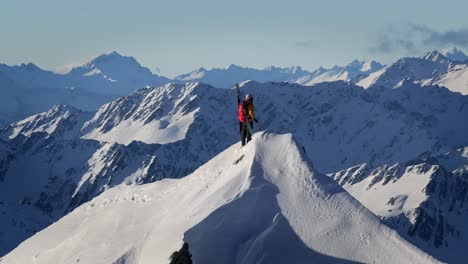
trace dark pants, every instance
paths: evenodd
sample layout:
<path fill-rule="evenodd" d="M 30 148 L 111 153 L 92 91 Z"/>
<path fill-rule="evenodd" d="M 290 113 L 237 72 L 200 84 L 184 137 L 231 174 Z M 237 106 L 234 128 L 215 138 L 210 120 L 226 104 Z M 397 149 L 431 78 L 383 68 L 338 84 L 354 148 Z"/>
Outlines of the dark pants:
<path fill-rule="evenodd" d="M 241 139 L 242 146 L 243 146 L 250 141 L 252 136 L 247 126 L 250 125 L 250 126 L 253 131 L 253 122 L 247 122 L 245 123 L 239 122 L 239 126 Z"/>

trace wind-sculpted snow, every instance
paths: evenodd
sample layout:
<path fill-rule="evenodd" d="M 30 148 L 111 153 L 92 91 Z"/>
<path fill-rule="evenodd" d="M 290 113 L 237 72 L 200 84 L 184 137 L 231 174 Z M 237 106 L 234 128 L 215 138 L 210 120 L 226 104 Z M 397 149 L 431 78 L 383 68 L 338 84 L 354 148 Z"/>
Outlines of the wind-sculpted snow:
<path fill-rule="evenodd" d="M 367 168 L 366 164 L 356 166 L 333 174 L 333 178 L 357 199 L 373 212 L 382 218 L 386 224 L 398 231 L 400 235 L 420 248 L 444 262 L 451 263 L 464 263 L 467 257 L 466 248 L 468 233 L 467 225 L 468 221 L 468 149 L 467 147 L 435 157 L 426 157 L 402 164 L 387 165 L 374 169 Z"/>
<path fill-rule="evenodd" d="M 76 111 L 63 106 L 12 125 L 0 133 L 5 151 L 0 152 L 0 175 L 3 179 L 0 185 L 0 198 L 7 200 L 10 206 L 22 208 L 23 212 L 38 210 L 51 217 L 45 218 L 41 227 L 30 228 L 26 225 L 18 225 L 37 231 L 61 217 L 75 208 L 117 185 L 126 184 L 143 184 L 167 178 L 181 178 L 191 173 L 231 145 L 239 141 L 236 92 L 231 89 L 219 89 L 203 84 L 192 83 L 188 84 L 173 84 L 152 88 L 146 88 L 101 107 L 92 118 L 85 112 Z M 324 83 L 310 87 L 284 83 L 265 83 L 247 82 L 242 85 L 241 92 L 253 94 L 260 126 L 255 123 L 255 130 L 266 130 L 277 133 L 293 133 L 298 143 L 311 159 L 316 169 L 323 173 L 331 173 L 365 163 L 371 169 L 387 164 L 402 163 L 415 159 L 423 153 L 442 153 L 468 144 L 466 136 L 467 122 L 461 122 L 468 114 L 468 98 L 439 87 L 421 87 L 410 82 L 404 82 L 400 88 L 394 90 L 376 87 L 367 90 L 345 82 Z M 2 250 L 7 251 L 32 234 L 31 232 L 17 240 L 9 240 L 10 246 Z M 28 222 L 30 218 L 26 212 L 9 218 Z M 9 192 L 14 192 L 13 196 L 4 199 Z M 137 132 L 132 128 L 129 124 L 138 126 Z M 7 224 L 4 230 L 12 230 Z"/>
<path fill-rule="evenodd" d="M 164 180 L 142 186 L 120 186 L 81 206 L 71 213 L 25 242 L 5 257 L 1 263 L 77 263 L 114 263 L 118 261 L 128 263 L 166 263 L 170 255 L 182 245 L 183 241 L 188 242 L 194 263 L 356 263 L 431 263 L 435 261 L 399 237 L 396 233 L 380 223 L 377 217 L 361 205 L 329 178 L 316 172 L 290 135 L 277 135 L 261 133 L 256 135 L 251 143 L 240 152 L 236 144 L 229 148 L 188 176 L 179 180 Z"/>

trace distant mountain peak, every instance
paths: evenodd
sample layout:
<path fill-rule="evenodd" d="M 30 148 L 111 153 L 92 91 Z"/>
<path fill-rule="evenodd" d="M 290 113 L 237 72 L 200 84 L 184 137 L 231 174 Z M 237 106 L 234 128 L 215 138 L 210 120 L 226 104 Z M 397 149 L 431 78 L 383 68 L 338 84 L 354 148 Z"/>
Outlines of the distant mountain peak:
<path fill-rule="evenodd" d="M 291 66 L 289 69 L 292 74 L 299 73 L 304 71 L 301 66 Z"/>
<path fill-rule="evenodd" d="M 134 57 L 121 55 L 121 54 L 115 51 L 112 52 L 107 54 L 103 54 L 98 56 L 89 62 L 88 64 L 92 64 L 97 65 L 107 63 L 125 63 L 134 64 L 140 66 L 141 66 L 136 60 Z"/>
<path fill-rule="evenodd" d="M 452 48 L 443 50 L 442 53 L 445 57 L 453 61 L 461 62 L 465 62 L 468 61 L 468 57 L 464 52 L 459 49 L 455 47 Z"/>
<path fill-rule="evenodd" d="M 350 63 L 349 62 L 348 66 L 360 66 L 364 64 L 365 63 L 366 63 L 365 61 L 356 59 L 354 60 Z"/>
<path fill-rule="evenodd" d="M 234 64 L 231 64 L 225 68 L 228 70 L 242 69 L 245 68 Z"/>
<path fill-rule="evenodd" d="M 436 50 L 434 50 L 432 51 L 427 53 L 423 58 L 424 60 L 436 62 L 440 62 L 447 61 L 447 59 L 443 54 Z"/>
<path fill-rule="evenodd" d="M 24 64 L 24 63 L 20 65 L 20 67 L 29 71 L 32 71 L 41 70 L 38 66 L 32 63 L 30 63 Z"/>
<path fill-rule="evenodd" d="M 79 75 L 84 76 L 89 76 L 100 75 L 105 78 L 111 81 L 119 80 L 125 75 L 136 76 L 142 74 L 149 76 L 153 75 L 151 70 L 141 65 L 134 57 L 121 55 L 119 52 L 114 51 L 110 53 L 102 54 L 87 62 L 79 66 L 73 68 L 70 73 Z"/>

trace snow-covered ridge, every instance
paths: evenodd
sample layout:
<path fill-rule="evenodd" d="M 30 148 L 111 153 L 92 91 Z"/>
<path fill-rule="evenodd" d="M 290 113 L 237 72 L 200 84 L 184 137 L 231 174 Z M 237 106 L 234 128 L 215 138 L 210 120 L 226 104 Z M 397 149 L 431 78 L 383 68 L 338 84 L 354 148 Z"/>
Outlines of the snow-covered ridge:
<path fill-rule="evenodd" d="M 78 261 L 85 263 L 165 263 L 172 252 L 180 248 L 182 241 L 188 241 L 194 263 L 300 263 L 304 262 L 339 263 L 350 261 L 370 263 L 431 263 L 435 261 L 402 239 L 393 231 L 381 224 L 378 219 L 330 179 L 314 170 L 290 135 L 257 134 L 241 153 L 235 145 L 220 154 L 186 178 L 179 180 L 166 180 L 142 186 L 121 186 L 111 190 L 79 208 L 25 242 L 2 259 L 4 263 L 48 263 L 52 262 L 71 263 Z"/>
<path fill-rule="evenodd" d="M 198 112 L 198 107 L 195 107 L 198 96 L 194 93 L 194 89 L 201 86 L 197 83 L 185 84 L 187 85 L 172 84 L 168 84 L 159 88 L 149 88 L 140 90 L 131 95 L 119 99 L 111 103 L 105 105 L 98 110 L 94 118 L 87 122 L 82 129 L 85 138 L 96 139 L 103 141 L 117 142 L 123 144 L 128 144 L 134 140 L 136 140 L 151 144 L 156 143 L 162 144 L 175 142 L 184 138 L 195 116 Z"/>
<path fill-rule="evenodd" d="M 299 140 L 307 142 L 306 147 L 328 149 L 325 154 L 311 153 L 313 159 L 319 161 L 318 168 L 325 172 L 332 172 L 371 160 L 374 165 L 410 160 L 425 152 L 437 152 L 468 144 L 464 131 L 466 123 L 453 121 L 460 120 L 468 110 L 465 106 L 467 98 L 438 87 L 421 87 L 411 82 L 404 82 L 398 91 L 377 88 L 366 90 L 346 82 L 324 83 L 309 87 L 285 83 L 266 83 L 248 82 L 243 84 L 243 91 L 254 94 L 259 119 L 263 127 L 281 133 L 292 131 L 299 134 Z M 129 96 L 117 100 L 104 106 L 81 128 L 84 138 L 94 139 L 104 142 L 114 142 L 128 145 L 131 141 L 140 141 L 152 145 L 159 136 L 154 136 L 169 128 L 181 133 L 170 133 L 175 137 L 165 143 L 182 141 L 181 146 L 191 141 L 204 145 L 196 138 L 210 139 L 215 145 L 205 147 L 211 154 L 219 152 L 237 139 L 235 105 L 236 95 L 233 90 L 215 88 L 206 84 L 191 83 L 185 84 L 170 84 L 159 87 L 142 89 Z M 141 131 L 148 132 L 148 138 L 135 133 L 126 133 L 126 123 L 141 126 Z M 374 138 L 374 143 L 370 144 L 369 137 Z M 326 146 L 331 143 L 335 145 L 331 148 Z M 121 134 L 125 137 L 110 136 Z M 351 154 L 357 149 L 361 150 L 357 153 Z"/>
<path fill-rule="evenodd" d="M 468 229 L 466 225 L 468 218 L 466 207 L 468 203 L 468 196 L 467 192 L 468 184 L 468 148 L 466 147 L 438 156 L 426 157 L 402 164 L 385 165 L 375 169 L 369 169 L 365 163 L 333 174 L 332 177 L 364 205 L 384 220 L 386 224 L 398 231 L 400 235 L 444 262 L 451 263 L 463 263 L 465 258 Z"/>
<path fill-rule="evenodd" d="M 51 124 L 57 124 L 52 136 L 41 129 L 47 129 L 47 125 L 35 126 L 34 119 L 24 122 L 21 126 L 34 128 L 34 132 L 24 129 L 14 138 L 0 136 L 6 142 L 1 156 L 0 172 L 4 181 L 0 183 L 0 199 L 9 202 L 8 217 L 24 224 L 16 226 L 2 225 L 16 234 L 21 234 L 22 230 L 39 230 L 78 206 L 120 184 L 142 184 L 170 177 L 180 178 L 191 173 L 203 164 L 239 140 L 238 125 L 236 115 L 236 92 L 231 89 L 218 89 L 208 85 L 196 84 L 172 84 L 159 87 L 141 89 L 131 95 L 115 101 L 100 109 L 81 131 L 87 135 L 92 132 L 115 134 L 122 122 L 130 121 L 140 125 L 151 135 L 154 128 L 143 124 L 168 120 L 167 127 L 173 126 L 182 132 L 185 123 L 178 123 L 177 119 L 197 111 L 191 118 L 187 130 L 177 141 L 155 144 L 134 133 L 127 133 L 128 144 L 124 145 L 105 137 L 93 139 L 61 137 L 67 124 L 49 120 Z M 347 82 L 322 83 L 310 87 L 287 83 L 260 83 L 251 81 L 242 83 L 242 92 L 253 94 L 258 118 L 262 129 L 277 133 L 293 133 L 297 141 L 314 163 L 315 169 L 329 174 L 366 162 L 370 168 L 411 160 L 425 152 L 440 153 L 468 144 L 466 136 L 467 122 L 461 122 L 468 114 L 468 97 L 437 87 L 423 87 L 407 81 L 398 89 L 385 89 L 376 87 L 366 90 Z M 53 216 L 43 220 L 44 224 L 38 227 L 28 222 L 37 210 L 40 214 Z M 15 240 L 3 241 L 11 246 L 32 235 L 28 232 Z"/>
<path fill-rule="evenodd" d="M 274 81 L 296 83 L 305 85 L 342 80 L 357 83 L 361 86 L 367 88 L 375 84 L 393 88 L 403 80 L 409 79 L 424 85 L 439 85 L 464 94 L 468 94 L 468 63 L 463 61 L 467 56 L 460 50 L 454 49 L 442 52 L 433 51 L 421 58 L 402 58 L 389 67 L 374 61 L 367 62 L 355 60 L 347 65 L 328 68 L 321 67 L 312 71 L 305 70 L 299 66 L 285 67 L 270 66 L 263 69 L 257 69 L 232 65 L 219 69 L 212 69 L 200 68 L 192 72 L 181 75 L 172 80 L 152 73 L 148 68 L 141 65 L 132 57 L 122 55 L 116 52 L 101 55 L 87 61 L 72 65 L 68 65 L 65 72 L 58 73 L 41 69 L 32 63 L 15 66 L 0 64 L 0 84 L 4 89 L 0 98 L 0 126 L 15 122 L 31 115 L 46 111 L 51 107 L 58 104 L 66 104 L 88 111 L 93 111 L 100 106 L 121 96 L 128 95 L 137 89 L 149 86 L 157 86 L 172 82 L 203 82 L 217 87 L 230 88 L 236 83 L 252 80 L 260 82 Z M 43 100 L 36 100 L 39 93 Z"/>
<path fill-rule="evenodd" d="M 405 80 L 419 83 L 423 85 L 437 85 L 445 87 L 455 92 L 459 92 L 463 94 L 468 94 L 468 61 L 462 61 L 464 54 L 458 50 L 454 51 L 456 56 L 449 52 L 445 52 L 450 58 L 435 50 L 428 53 L 424 56 L 420 58 L 401 58 L 391 65 L 369 75 L 365 78 L 358 81 L 357 84 L 365 88 L 368 88 L 374 85 L 392 88 L 398 87 L 401 82 Z"/>
<path fill-rule="evenodd" d="M 83 125 L 85 121 L 92 117 L 92 113 L 88 113 L 66 105 L 57 105 L 50 109 L 49 111 L 32 116 L 3 128 L 1 133 L 7 136 L 11 139 L 16 137 L 21 134 L 27 137 L 36 132 L 44 132 L 50 135 L 54 133 L 59 134 L 68 138 L 76 138 L 80 136 L 80 129 Z M 58 132 L 57 129 L 67 130 L 67 132 L 64 131 Z"/>
<path fill-rule="evenodd" d="M 225 68 L 216 68 L 208 70 L 204 68 L 200 68 L 190 73 L 180 75 L 174 80 L 185 82 L 203 82 L 217 87 L 228 88 L 234 87 L 235 83 L 239 83 L 246 80 L 252 80 L 260 82 L 269 82 L 267 81 L 296 83 L 306 85 L 311 85 L 322 82 L 330 82 L 339 80 L 348 81 L 356 81 L 366 77 L 370 74 L 381 69 L 384 65 L 374 61 L 368 62 L 356 60 L 344 66 L 335 66 L 329 69 L 320 67 L 319 69 L 312 71 L 303 70 L 300 66 L 294 66 L 285 68 L 272 66 L 267 67 L 263 69 L 257 69 L 232 65 Z"/>

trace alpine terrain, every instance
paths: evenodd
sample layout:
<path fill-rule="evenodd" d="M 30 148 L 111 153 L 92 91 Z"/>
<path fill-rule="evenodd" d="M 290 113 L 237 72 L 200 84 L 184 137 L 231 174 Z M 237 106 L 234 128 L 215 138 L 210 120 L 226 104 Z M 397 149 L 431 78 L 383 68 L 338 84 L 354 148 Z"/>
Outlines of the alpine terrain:
<path fill-rule="evenodd" d="M 38 104 L 47 110 L 5 126 L 0 131 L 0 254 L 5 256 L 2 263 L 8 263 L 20 255 L 29 258 L 43 246 L 52 249 L 37 256 L 39 262 L 61 257 L 65 263 L 90 258 L 85 251 L 102 253 L 106 263 L 126 263 L 151 261 L 153 245 L 160 247 L 159 257 L 166 259 L 186 241 L 194 259 L 213 260 L 206 252 L 214 245 L 214 236 L 228 231 L 234 225 L 247 229 L 219 245 L 234 262 L 282 259 L 272 251 L 279 235 L 291 237 L 291 250 L 298 250 L 296 255 L 331 261 L 390 262 L 387 254 L 401 250 L 401 258 L 414 259 L 415 264 L 430 260 L 461 264 L 468 254 L 464 249 L 468 230 L 467 192 L 468 98 L 462 84 L 465 63 L 459 50 L 440 52 L 434 51 L 421 58 L 404 58 L 388 66 L 358 61 L 330 70 L 318 69 L 316 78 L 300 68 L 274 68 L 255 70 L 232 66 L 222 70 L 210 70 L 195 78 L 225 82 L 222 89 L 200 82 L 185 83 L 192 75 L 173 81 L 155 75 L 132 59 L 113 52 L 59 74 L 41 70 L 33 65 L 1 66 L 0 80 L 7 81 L 7 92 L 19 100 L 3 99 L 8 111 L 35 99 L 31 89 L 50 90 L 52 95 Z M 229 84 L 239 79 L 224 79 L 226 73 L 240 79 L 251 78 L 244 72 L 252 72 L 265 83 L 247 80 L 241 83 L 242 94 L 253 94 L 257 122 L 254 126 L 255 140 L 240 151 L 236 91 Z M 73 242 L 85 237 L 103 249 L 96 251 Z M 362 233 L 362 240 L 356 240 L 362 225 L 374 226 L 372 239 Z M 317 218 L 328 210 L 347 219 L 322 218 L 323 224 L 313 216 L 317 210 Z M 105 247 L 119 235 L 120 230 L 131 234 L 117 246 Z M 213 230 L 208 225 L 238 214 L 240 221 L 223 222 Z M 161 246 L 155 237 L 167 228 L 174 236 L 160 236 L 168 245 Z M 130 194 L 149 201 L 132 208 Z M 256 193 L 266 185 L 271 192 L 254 194 L 255 198 L 245 198 L 243 193 Z M 106 204 L 105 200 L 120 201 L 115 207 L 97 206 L 94 210 L 92 204 Z M 312 180 L 295 184 L 297 174 Z M 283 162 L 268 163 L 284 152 Z M 383 252 L 382 243 L 391 245 L 393 251 Z M 316 238 L 326 236 L 328 244 L 320 244 Z M 356 248 L 377 252 L 366 256 Z M 214 190 L 208 195 L 198 197 L 194 194 Z M 281 82 L 266 81 L 276 75 Z M 59 243 L 60 238 L 67 235 L 67 242 Z M 257 254 L 276 257 L 260 259 Z M 70 97 L 63 97 L 62 91 L 68 91 Z M 253 222 L 249 228 L 245 219 Z"/>
<path fill-rule="evenodd" d="M 433 85 L 443 86 L 455 92 L 459 92 L 463 94 L 468 94 L 468 61 L 463 59 L 467 56 L 462 52 L 458 50 L 454 50 L 445 52 L 447 57 L 437 50 L 427 53 L 424 57 L 414 58 L 403 58 L 398 60 L 393 64 L 371 74 L 366 78 L 360 80 L 357 84 L 365 88 L 375 85 L 379 85 L 394 88 L 400 86 L 402 81 L 409 81 L 419 83 L 424 86 Z"/>
<path fill-rule="evenodd" d="M 336 184 L 332 179 L 315 171 L 305 155 L 290 134 L 282 135 L 259 133 L 242 151 L 235 145 L 222 152 L 190 175 L 180 180 L 165 180 L 141 186 L 119 186 L 81 206 L 57 222 L 22 244 L 3 259 L 3 263 L 167 263 L 170 254 L 181 247 L 183 241 L 188 242 L 194 263 L 354 263 L 358 262 L 373 263 L 436 263 L 433 259 L 402 239 L 393 231 L 384 225 L 369 211 Z"/>
<path fill-rule="evenodd" d="M 132 57 L 127 57 L 115 52 L 101 55 L 81 65 L 76 65 L 66 71 L 55 72 L 42 69 L 32 63 L 15 66 L 0 64 L 0 87 L 1 91 L 0 102 L 0 126 L 19 120 L 31 115 L 45 111 L 58 104 L 67 104 L 86 111 L 94 111 L 103 104 L 130 93 L 145 86 L 155 86 L 170 82 L 170 80 L 152 73 L 148 68 L 142 66 Z"/>

